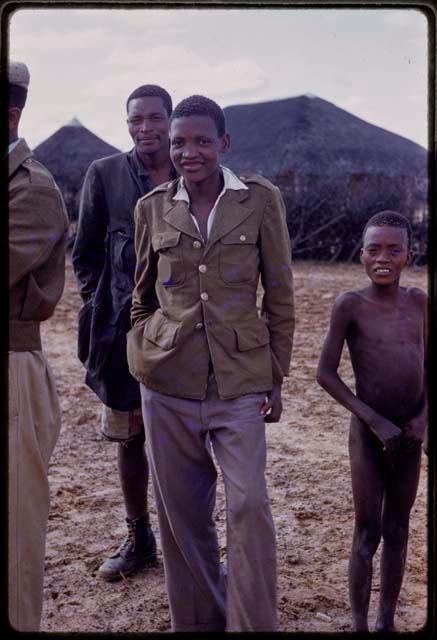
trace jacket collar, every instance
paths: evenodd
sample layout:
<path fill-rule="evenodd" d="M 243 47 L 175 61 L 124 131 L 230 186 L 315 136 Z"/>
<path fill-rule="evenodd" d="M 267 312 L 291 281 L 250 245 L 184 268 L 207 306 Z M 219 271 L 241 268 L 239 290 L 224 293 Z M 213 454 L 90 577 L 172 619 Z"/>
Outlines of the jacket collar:
<path fill-rule="evenodd" d="M 23 163 L 26 160 L 32 156 L 32 152 L 23 138 L 21 138 L 19 142 L 8 155 L 8 159 L 9 171 L 8 170 L 9 179 Z"/>
<path fill-rule="evenodd" d="M 139 157 L 135 147 L 133 147 L 127 155 L 130 160 L 132 167 L 138 176 L 143 176 L 147 179 L 149 179 L 149 175 L 145 167 L 141 161 Z"/>
<path fill-rule="evenodd" d="M 206 246 L 209 247 L 244 221 L 254 210 L 242 203 L 249 198 L 250 192 L 247 188 L 239 190 L 228 190 L 222 197 L 218 205 L 215 218 Z M 166 195 L 164 201 L 164 218 L 167 223 L 186 234 L 197 239 L 201 239 L 200 235 L 192 218 L 189 211 L 188 204 L 182 200 L 173 201 L 172 199 L 176 192 L 178 187 L 178 180 L 175 180 L 168 185 Z"/>

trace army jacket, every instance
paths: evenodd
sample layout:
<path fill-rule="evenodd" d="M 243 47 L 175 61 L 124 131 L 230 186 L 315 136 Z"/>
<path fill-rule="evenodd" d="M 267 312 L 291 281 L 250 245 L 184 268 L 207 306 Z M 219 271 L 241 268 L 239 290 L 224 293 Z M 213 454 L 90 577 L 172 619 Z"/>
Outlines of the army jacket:
<path fill-rule="evenodd" d="M 227 190 L 219 202 L 208 240 L 204 242 L 190 214 L 188 202 L 172 199 L 177 190 L 178 179 L 160 186 L 138 201 L 135 211 L 135 245 L 137 260 L 131 315 L 132 327 L 127 337 L 127 349 L 130 372 L 141 383 L 164 394 L 193 399 L 204 399 L 206 392 L 210 360 L 214 371 L 220 397 L 227 400 L 249 393 L 268 391 L 289 372 L 294 326 L 294 308 L 290 242 L 285 216 L 285 208 L 279 189 L 260 176 L 239 177 L 249 189 Z M 257 308 L 257 292 L 260 279 L 263 291 L 261 305 Z"/>
<path fill-rule="evenodd" d="M 68 220 L 62 196 L 52 176 L 44 166 L 32 158 L 32 153 L 24 139 L 20 139 L 9 155 L 8 188 L 9 252 L 9 350 L 14 351 L 24 351 L 41 350 L 40 322 L 51 317 L 63 291 L 65 276 L 65 242 L 68 224 Z"/>

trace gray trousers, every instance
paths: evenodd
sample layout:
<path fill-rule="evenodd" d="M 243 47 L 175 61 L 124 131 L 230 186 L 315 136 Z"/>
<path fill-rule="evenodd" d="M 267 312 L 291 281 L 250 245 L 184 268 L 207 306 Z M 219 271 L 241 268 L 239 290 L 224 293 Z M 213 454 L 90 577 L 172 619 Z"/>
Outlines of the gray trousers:
<path fill-rule="evenodd" d="M 276 598 L 276 562 L 275 533 L 269 505 L 264 474 L 266 458 L 265 423 L 259 412 L 264 398 L 264 393 L 249 394 L 233 400 L 220 400 L 212 378 L 205 401 L 189 400 L 161 394 L 141 385 L 143 415 L 146 431 L 146 444 L 157 508 L 166 582 L 173 631 L 275 631 L 277 627 Z M 220 553 L 213 513 L 215 504 L 217 473 L 211 453 L 211 444 L 223 474 L 226 497 L 227 537 L 227 576 L 225 581 L 220 564 Z"/>

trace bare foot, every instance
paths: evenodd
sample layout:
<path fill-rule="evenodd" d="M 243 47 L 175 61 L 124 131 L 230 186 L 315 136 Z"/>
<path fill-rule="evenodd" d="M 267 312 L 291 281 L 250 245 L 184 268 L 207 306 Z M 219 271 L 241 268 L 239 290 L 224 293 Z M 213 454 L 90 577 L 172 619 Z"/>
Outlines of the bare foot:
<path fill-rule="evenodd" d="M 375 632 L 395 632 L 396 630 L 393 623 L 386 623 L 379 621 L 377 621 L 375 625 Z"/>

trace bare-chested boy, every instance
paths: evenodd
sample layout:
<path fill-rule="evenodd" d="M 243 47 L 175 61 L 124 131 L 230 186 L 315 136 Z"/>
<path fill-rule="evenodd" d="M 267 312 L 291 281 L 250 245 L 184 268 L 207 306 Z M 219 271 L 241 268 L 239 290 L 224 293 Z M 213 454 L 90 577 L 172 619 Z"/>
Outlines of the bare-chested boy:
<path fill-rule="evenodd" d="M 349 447 L 355 515 L 355 527 L 349 566 L 349 589 L 354 631 L 368 631 L 368 614 L 372 574 L 372 561 L 382 535 L 383 543 L 381 562 L 380 597 L 375 631 L 394 631 L 394 615 L 404 572 L 408 538 L 409 517 L 416 495 L 419 478 L 422 442 L 426 452 L 427 425 L 426 364 L 427 342 L 427 295 L 421 289 L 401 287 L 399 283 L 401 272 L 411 259 L 411 228 L 407 219 L 396 212 L 384 211 L 371 217 L 364 230 L 361 261 L 371 282 L 367 288 L 342 294 L 335 300 L 330 325 L 320 358 L 317 379 L 321 386 L 352 413 L 349 441 Z M 356 395 L 346 386 L 337 372 L 345 340 L 348 346 L 356 381 Z"/>

